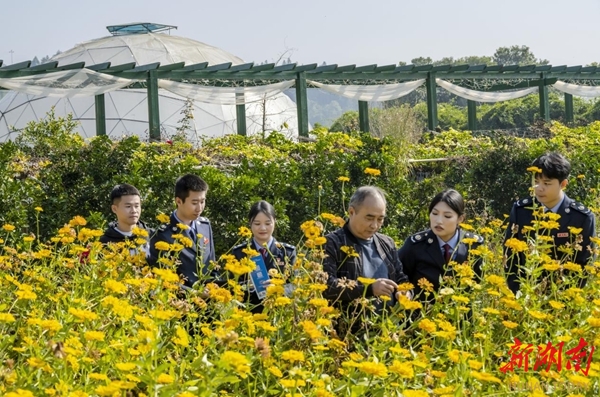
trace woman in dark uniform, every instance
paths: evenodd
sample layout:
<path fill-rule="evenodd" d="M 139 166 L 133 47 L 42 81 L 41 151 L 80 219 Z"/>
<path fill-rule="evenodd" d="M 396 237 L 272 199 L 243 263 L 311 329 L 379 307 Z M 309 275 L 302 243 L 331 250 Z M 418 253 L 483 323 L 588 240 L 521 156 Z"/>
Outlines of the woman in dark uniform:
<path fill-rule="evenodd" d="M 440 286 L 440 278 L 453 275 L 453 269 L 448 265 L 451 261 L 461 264 L 468 260 L 469 246 L 462 242 L 464 238 L 475 239 L 471 247 L 476 247 L 483 243 L 483 238 L 460 228 L 459 224 L 463 222 L 465 218 L 464 200 L 456 190 L 448 189 L 435 196 L 429 207 L 429 213 L 430 229 L 414 234 L 408 238 L 398 252 L 402 263 L 404 272 L 415 287 L 414 293 L 423 301 L 432 301 L 432 294 L 427 298 L 418 283 L 423 277 L 433 285 L 433 290 L 437 291 Z M 474 271 L 478 279 L 481 277 L 481 259 L 474 263 Z"/>
<path fill-rule="evenodd" d="M 252 237 L 249 241 L 236 246 L 232 249 L 232 253 L 238 260 L 248 256 L 243 250 L 247 248 L 251 248 L 258 252 L 262 257 L 266 266 L 267 270 L 275 269 L 285 275 L 287 270 L 288 274 L 296 260 L 296 248 L 292 245 L 276 241 L 273 235 L 276 221 L 274 208 L 270 203 L 261 200 L 252 205 L 248 217 L 250 226 L 252 233 Z M 263 308 L 262 303 L 262 299 L 258 296 L 249 275 L 247 277 L 241 276 L 239 282 L 248 286 L 248 292 L 245 301 L 249 302 L 253 312 L 261 312 Z"/>

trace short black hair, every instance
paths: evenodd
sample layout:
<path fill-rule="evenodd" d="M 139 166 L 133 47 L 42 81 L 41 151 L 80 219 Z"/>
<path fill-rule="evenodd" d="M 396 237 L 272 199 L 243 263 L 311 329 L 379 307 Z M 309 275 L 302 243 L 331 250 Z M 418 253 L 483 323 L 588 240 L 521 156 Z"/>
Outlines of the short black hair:
<path fill-rule="evenodd" d="M 385 197 L 385 192 L 381 189 L 375 186 L 361 186 L 355 191 L 350 199 L 349 206 L 357 209 L 360 207 L 367 197 L 380 197 L 383 201 L 384 205 L 387 206 L 387 201 Z"/>
<path fill-rule="evenodd" d="M 465 207 L 464 200 L 461 194 L 457 191 L 453 189 L 446 189 L 435 196 L 432 200 L 429 206 L 429 213 L 431 213 L 433 209 L 438 203 L 443 202 L 447 204 L 459 217 L 465 214 Z"/>
<path fill-rule="evenodd" d="M 569 161 L 560 153 L 552 152 L 551 153 L 547 153 L 535 159 L 532 165 L 542 170 L 541 175 L 542 175 L 550 179 L 558 179 L 559 182 L 568 179 L 571 171 L 571 166 Z"/>
<path fill-rule="evenodd" d="M 135 195 L 140 196 L 138 189 L 132 185 L 125 183 L 114 186 L 110 194 L 110 198 L 111 204 L 116 204 L 116 200 L 120 200 L 122 196 Z"/>
<path fill-rule="evenodd" d="M 193 174 L 187 174 L 178 178 L 175 184 L 175 197 L 180 199 L 185 202 L 185 200 L 189 195 L 189 191 L 200 192 L 204 192 L 208 191 L 208 184 L 204 180 L 197 176 Z"/>
<path fill-rule="evenodd" d="M 275 210 L 273 206 L 266 201 L 262 200 L 253 204 L 249 212 L 248 217 L 249 222 L 252 223 L 258 214 L 262 213 L 266 215 L 274 221 L 276 217 L 275 214 Z"/>

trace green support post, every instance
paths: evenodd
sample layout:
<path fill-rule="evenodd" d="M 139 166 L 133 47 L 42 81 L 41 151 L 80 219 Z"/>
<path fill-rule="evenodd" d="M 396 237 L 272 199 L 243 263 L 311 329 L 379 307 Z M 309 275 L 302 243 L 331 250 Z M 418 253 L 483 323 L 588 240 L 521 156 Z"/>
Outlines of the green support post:
<path fill-rule="evenodd" d="M 295 83 L 296 89 L 296 102 L 297 106 L 298 128 L 299 136 L 308 137 L 309 128 L 308 125 L 308 112 L 307 95 L 307 91 L 306 76 L 304 72 L 298 72 Z"/>
<path fill-rule="evenodd" d="M 149 133 L 150 141 L 161 141 L 160 124 L 159 107 L 158 84 L 157 74 L 156 70 L 148 70 L 147 85 L 148 116 L 149 124 Z"/>
<path fill-rule="evenodd" d="M 428 122 L 428 130 L 434 130 L 438 125 L 437 102 L 437 94 L 436 89 L 437 87 L 435 79 L 435 73 L 428 71 L 426 81 L 427 104 Z"/>
<path fill-rule="evenodd" d="M 370 132 L 369 117 L 369 105 L 367 101 L 359 101 L 358 103 L 359 117 L 359 125 L 360 131 L 365 132 Z"/>
<path fill-rule="evenodd" d="M 573 95 L 571 94 L 565 93 L 564 95 L 565 107 L 566 117 L 566 121 L 569 125 L 570 124 L 574 123 L 574 114 L 573 99 Z"/>
<path fill-rule="evenodd" d="M 96 131 L 96 136 L 106 135 L 106 122 L 105 103 L 105 99 L 104 94 L 100 94 L 95 96 L 95 109 Z"/>
<path fill-rule="evenodd" d="M 236 111 L 237 133 L 238 135 L 247 136 L 246 116 L 246 112 L 245 103 L 240 104 L 236 105 Z M 236 99 L 244 99 L 242 93 L 236 93 Z"/>
<path fill-rule="evenodd" d="M 475 131 L 477 128 L 477 124 L 476 107 L 477 105 L 475 101 L 469 100 L 467 101 L 468 119 L 468 129 L 471 131 Z"/>
<path fill-rule="evenodd" d="M 540 75 L 539 98 L 540 108 L 540 116 L 544 121 L 549 122 L 550 120 L 550 109 L 548 92 L 548 88 L 545 84 L 546 73 L 542 72 Z"/>

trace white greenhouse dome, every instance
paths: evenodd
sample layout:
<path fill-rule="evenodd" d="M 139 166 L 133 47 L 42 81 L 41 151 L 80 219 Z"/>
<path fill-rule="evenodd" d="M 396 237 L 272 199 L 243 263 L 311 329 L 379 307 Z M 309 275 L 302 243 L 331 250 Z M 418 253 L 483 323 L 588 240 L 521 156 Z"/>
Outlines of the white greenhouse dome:
<path fill-rule="evenodd" d="M 50 61 L 57 61 L 59 66 L 80 62 L 90 65 L 110 62 L 112 66 L 135 62 L 137 66 L 159 62 L 164 65 L 182 62 L 188 65 L 206 62 L 210 65 L 230 62 L 234 65 L 243 63 L 242 59 L 218 48 L 190 39 L 157 32 L 153 26 L 162 27 L 166 25 L 138 24 L 128 24 L 120 27 L 151 27 L 143 32 L 127 29 L 115 31 L 114 27 L 107 27 L 114 35 L 85 42 L 55 56 Z M 13 140 L 28 122 L 41 120 L 53 105 L 57 116 L 65 116 L 70 113 L 79 124 L 78 133 L 87 138 L 96 136 L 95 109 L 94 96 L 86 97 L 64 98 L 36 96 L 11 91 L 0 99 L 0 141 Z M 125 135 L 137 135 L 145 141 L 149 135 L 147 93 L 146 89 L 122 89 L 105 93 L 106 131 L 110 138 L 119 138 Z M 291 137 L 298 136 L 296 105 L 287 95 L 281 93 L 264 101 L 246 104 L 246 122 L 248 135 L 263 132 L 263 122 L 265 131 L 280 130 Z M 190 104 L 194 112 L 187 138 L 193 143 L 204 137 L 213 137 L 236 133 L 236 106 L 206 103 L 194 101 Z M 159 100 L 161 137 L 171 137 L 180 125 L 186 105 L 186 98 L 159 88 Z"/>

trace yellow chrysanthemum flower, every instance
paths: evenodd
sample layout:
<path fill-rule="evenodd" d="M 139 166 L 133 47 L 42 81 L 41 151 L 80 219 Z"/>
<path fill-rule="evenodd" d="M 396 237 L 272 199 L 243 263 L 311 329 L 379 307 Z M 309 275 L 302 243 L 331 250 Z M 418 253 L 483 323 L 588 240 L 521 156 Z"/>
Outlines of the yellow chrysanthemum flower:
<path fill-rule="evenodd" d="M 535 174 L 541 174 L 542 172 L 542 171 L 539 167 L 533 166 L 531 166 L 527 168 L 527 172 L 531 172 Z"/>
<path fill-rule="evenodd" d="M 381 171 L 377 169 L 367 167 L 366 169 L 365 167 L 364 173 L 371 176 L 379 176 L 381 173 Z"/>
<path fill-rule="evenodd" d="M 170 218 L 169 215 L 168 215 L 161 213 L 155 217 L 161 223 L 168 223 L 170 222 Z"/>
<path fill-rule="evenodd" d="M 171 248 L 170 244 L 166 242 L 162 241 L 159 241 L 155 243 L 155 248 L 160 251 L 169 251 Z"/>

